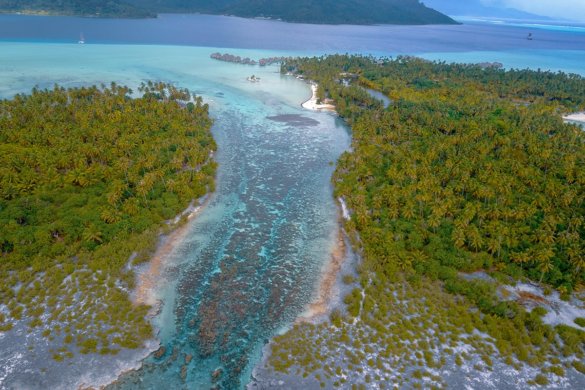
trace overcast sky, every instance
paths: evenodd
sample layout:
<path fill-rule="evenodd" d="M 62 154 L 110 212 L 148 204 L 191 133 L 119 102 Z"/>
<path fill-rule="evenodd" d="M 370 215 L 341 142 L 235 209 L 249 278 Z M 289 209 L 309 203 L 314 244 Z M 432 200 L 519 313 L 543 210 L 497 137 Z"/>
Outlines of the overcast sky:
<path fill-rule="evenodd" d="M 585 0 L 480 0 L 487 5 L 499 4 L 511 8 L 515 8 L 524 11 L 551 17 L 556 18 L 562 18 L 585 22 Z"/>

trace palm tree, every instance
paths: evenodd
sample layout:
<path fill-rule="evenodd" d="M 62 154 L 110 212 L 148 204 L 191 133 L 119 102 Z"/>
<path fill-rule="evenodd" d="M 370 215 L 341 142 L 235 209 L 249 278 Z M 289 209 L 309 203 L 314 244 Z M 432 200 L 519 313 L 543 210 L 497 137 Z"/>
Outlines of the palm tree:
<path fill-rule="evenodd" d="M 84 241 L 88 242 L 101 243 L 103 242 L 103 235 L 101 231 L 94 225 L 90 225 L 84 230 L 83 237 Z"/>

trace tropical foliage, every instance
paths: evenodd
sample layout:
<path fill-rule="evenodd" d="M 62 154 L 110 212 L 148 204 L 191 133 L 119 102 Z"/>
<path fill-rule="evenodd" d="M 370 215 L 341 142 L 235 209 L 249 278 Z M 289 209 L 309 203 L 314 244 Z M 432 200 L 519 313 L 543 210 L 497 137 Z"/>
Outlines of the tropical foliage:
<path fill-rule="evenodd" d="M 13 99 L 0 101 L 0 277 L 3 281 L 0 290 L 1 328 L 9 330 L 15 320 L 26 319 L 31 327 L 48 326 L 47 337 L 63 337 L 66 344 L 75 340 L 83 352 L 95 351 L 101 345 L 102 352 L 108 353 L 112 343 L 124 347 L 137 347 L 150 333 L 150 326 L 144 318 L 147 308 L 132 305 L 127 295 L 134 282 L 131 264 L 148 259 L 163 227 L 193 201 L 213 189 L 215 164 L 210 157 L 215 145 L 210 132 L 211 122 L 206 104 L 186 91 L 160 83 L 148 83 L 140 87 L 141 98 L 133 98 L 129 88 L 116 85 L 97 87 L 66 89 L 56 86 L 51 90 L 34 89 L 30 95 L 17 95 Z"/>
<path fill-rule="evenodd" d="M 294 72 L 319 83 L 318 97 L 334 99 L 338 112 L 351 127 L 353 137 L 352 150 L 341 157 L 334 175 L 335 195 L 346 202 L 352 216 L 344 225 L 356 250 L 362 255 L 358 285 L 349 276 L 343 279 L 355 287 L 344 299 L 344 310 L 332 312 L 330 321 L 317 325 L 302 325 L 275 339 L 269 364 L 277 371 L 311 378 L 323 387 L 329 385 L 358 388 L 393 383 L 409 387 L 446 386 L 444 379 L 434 374 L 437 368 L 463 366 L 468 370 L 490 372 L 508 364 L 524 374 L 514 378 L 519 386 L 562 381 L 566 369 L 580 371 L 585 353 L 585 332 L 577 328 L 581 320 L 554 327 L 543 322 L 547 310 L 541 307 L 527 311 L 520 300 L 513 299 L 509 284 L 526 279 L 554 286 L 565 300 L 576 290 L 581 290 L 585 277 L 585 135 L 580 127 L 563 123 L 561 113 L 585 109 L 585 81 L 581 76 L 529 70 L 502 70 L 492 64 L 472 65 L 438 63 L 414 58 L 381 59 L 342 55 L 289 60 L 281 66 L 283 72 Z M 376 99 L 373 90 L 388 96 L 390 105 Z M 534 377 L 534 367 L 541 371 Z"/>
<path fill-rule="evenodd" d="M 360 57 L 328 57 L 285 66 L 299 69 L 309 77 L 320 79 L 323 90 L 335 100 L 339 112 L 351 124 L 354 136 L 353 153 L 345 154 L 339 164 L 335 178 L 337 195 L 344 197 L 354 213 L 349 228 L 359 233 L 366 256 L 376 260 L 376 266 L 388 273 L 398 270 L 415 269 L 434 278 L 438 277 L 444 267 L 468 272 L 480 270 L 503 271 L 512 275 L 522 275 L 570 290 L 585 279 L 585 136 L 579 127 L 564 124 L 559 113 L 585 107 L 585 81 L 580 76 L 528 71 L 508 71 L 469 65 L 450 65 L 409 58 L 403 58 L 383 63 Z M 383 91 L 394 102 L 387 110 L 362 87 Z M 336 81 L 343 72 L 356 79 L 359 86 L 344 87 Z"/>

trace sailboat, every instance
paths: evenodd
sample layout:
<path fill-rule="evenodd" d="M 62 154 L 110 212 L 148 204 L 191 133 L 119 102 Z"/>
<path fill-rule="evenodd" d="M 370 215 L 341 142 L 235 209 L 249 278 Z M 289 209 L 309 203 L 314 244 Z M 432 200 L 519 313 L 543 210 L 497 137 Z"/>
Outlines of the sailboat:
<path fill-rule="evenodd" d="M 80 34 L 80 40 L 79 38 L 78 44 L 85 44 L 85 41 L 83 33 Z"/>

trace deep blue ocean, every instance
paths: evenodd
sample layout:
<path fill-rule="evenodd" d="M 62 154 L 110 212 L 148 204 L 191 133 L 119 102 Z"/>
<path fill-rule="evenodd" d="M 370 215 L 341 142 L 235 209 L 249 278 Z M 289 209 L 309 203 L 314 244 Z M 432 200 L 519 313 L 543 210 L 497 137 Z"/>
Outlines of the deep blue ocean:
<path fill-rule="evenodd" d="M 147 356 L 150 350 L 124 351 L 115 357 L 81 356 L 59 364 L 50 358 L 51 343 L 22 325 L 7 333 L 0 333 L 0 388 L 77 388 L 82 385 L 101 385 L 113 381 L 121 371 L 136 368 L 116 385 L 122 389 L 208 388 L 217 383 L 223 389 L 244 388 L 267 340 L 289 326 L 313 298 L 322 267 L 329 259 L 338 236 L 337 212 L 330 181 L 336 159 L 350 147 L 350 133 L 344 123 L 333 114 L 303 110 L 300 104 L 312 95 L 307 83 L 280 74 L 278 66 L 260 68 L 219 62 L 208 58 L 214 50 L 256 58 L 278 55 L 318 55 L 347 52 L 389 56 L 416 55 L 435 60 L 470 62 L 498 61 L 508 67 L 556 70 L 585 74 L 585 29 L 579 26 L 491 23 L 476 21 L 454 26 L 333 26 L 297 24 L 206 15 L 161 15 L 158 19 L 126 20 L 0 15 L 0 98 L 8 98 L 36 86 L 49 87 L 56 83 L 72 86 L 117 82 L 135 87 L 145 80 L 159 80 L 185 87 L 204 97 L 215 120 L 213 131 L 219 147 L 216 157 L 219 167 L 216 190 L 199 216 L 189 225 L 186 237 L 169 257 L 154 298 L 164 302 L 160 314 L 154 319 L 160 343 L 167 349 L 162 359 Z M 260 84 L 245 81 L 251 73 L 261 77 Z M 76 43 L 83 36 L 85 45 Z M 34 351 L 27 348 L 34 341 Z"/>
<path fill-rule="evenodd" d="M 164 14 L 155 19 L 140 19 L 136 20 L 0 15 L 0 41 L 36 41 L 76 43 L 82 33 L 88 43 L 122 44 L 175 45 L 293 51 L 308 53 L 351 52 L 388 54 L 438 52 L 455 52 L 529 50 L 585 50 L 585 25 L 580 26 L 552 24 L 548 25 L 516 22 L 484 23 L 480 21 L 467 21 L 464 25 L 398 26 L 386 25 L 374 26 L 294 24 L 274 21 L 221 16 Z M 530 41 L 526 39 L 529 32 L 535 37 Z"/>

